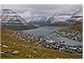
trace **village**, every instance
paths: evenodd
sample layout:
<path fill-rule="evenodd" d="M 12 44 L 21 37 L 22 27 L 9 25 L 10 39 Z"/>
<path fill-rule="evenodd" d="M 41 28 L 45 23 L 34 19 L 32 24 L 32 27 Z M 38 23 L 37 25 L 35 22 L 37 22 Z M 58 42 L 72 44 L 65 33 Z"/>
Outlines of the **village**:
<path fill-rule="evenodd" d="M 69 30 L 60 32 L 62 31 L 59 30 L 53 30 L 55 31 L 51 32 L 51 34 L 59 37 L 64 37 L 69 39 L 74 40 L 81 42 L 82 42 L 83 38 L 82 40 L 82 33 L 81 33 L 78 31 L 70 30 L 72 31 Z"/>
<path fill-rule="evenodd" d="M 39 46 L 41 46 L 47 48 L 56 50 L 61 51 L 62 51 L 74 54 L 81 55 L 82 55 L 82 46 L 80 45 L 75 45 L 73 46 L 69 45 L 65 45 L 64 42 L 66 41 L 61 40 L 63 41 L 59 41 L 57 42 L 49 39 L 49 37 L 37 36 L 39 35 L 25 33 L 19 32 L 14 32 L 14 34 L 12 34 L 14 37 L 19 38 L 28 42 L 30 42 Z"/>

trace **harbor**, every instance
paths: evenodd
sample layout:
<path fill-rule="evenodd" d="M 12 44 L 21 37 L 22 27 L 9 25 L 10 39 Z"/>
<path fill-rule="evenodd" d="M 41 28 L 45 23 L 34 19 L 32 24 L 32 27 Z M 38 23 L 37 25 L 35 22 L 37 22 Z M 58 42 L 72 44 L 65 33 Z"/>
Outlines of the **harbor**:
<path fill-rule="evenodd" d="M 21 32 L 26 33 L 35 34 L 40 36 L 49 37 L 49 39 L 54 40 L 56 42 L 64 40 L 66 45 L 73 45 L 71 46 L 78 45 L 82 45 L 82 42 L 77 41 L 69 39 L 65 37 L 61 37 L 60 35 L 60 37 L 52 35 L 53 34 L 49 34 L 54 30 L 57 30 L 62 28 L 63 27 L 50 26 L 51 27 L 45 26 L 40 26 L 40 27 L 36 29 L 26 30 L 21 31 Z"/>
<path fill-rule="evenodd" d="M 48 37 L 41 36 L 34 34 L 25 33 L 21 32 L 16 32 L 12 35 L 15 36 L 17 38 L 19 38 L 28 42 L 30 42 L 39 46 L 41 46 L 47 48 L 56 50 L 61 51 L 62 51 L 74 54 L 81 55 L 82 55 L 82 46 L 80 45 L 66 45 L 64 40 L 56 41 L 52 40 Z"/>

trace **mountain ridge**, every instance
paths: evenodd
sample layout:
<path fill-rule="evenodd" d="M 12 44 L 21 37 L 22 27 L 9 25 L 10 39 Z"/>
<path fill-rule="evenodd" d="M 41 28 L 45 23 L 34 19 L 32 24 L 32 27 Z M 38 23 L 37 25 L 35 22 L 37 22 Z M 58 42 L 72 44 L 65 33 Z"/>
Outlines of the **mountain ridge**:
<path fill-rule="evenodd" d="M 1 25 L 4 27 L 14 30 L 23 30 L 28 29 L 37 28 L 37 27 L 29 23 L 26 22 L 28 21 L 26 21 L 20 16 L 15 12 L 13 10 L 9 9 L 3 9 L 1 12 L 1 19 L 0 17 L 1 21 Z"/>

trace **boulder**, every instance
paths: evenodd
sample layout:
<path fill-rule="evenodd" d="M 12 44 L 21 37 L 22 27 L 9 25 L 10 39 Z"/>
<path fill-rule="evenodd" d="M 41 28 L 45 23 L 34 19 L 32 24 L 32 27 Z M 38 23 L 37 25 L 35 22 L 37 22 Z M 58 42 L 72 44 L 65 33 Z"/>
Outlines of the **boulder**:
<path fill-rule="evenodd" d="M 8 46 L 4 45 L 3 46 L 3 47 L 8 48 Z"/>
<path fill-rule="evenodd" d="M 12 43 L 15 45 L 17 43 Z"/>
<path fill-rule="evenodd" d="M 31 56 L 33 55 L 28 55 L 29 58 L 33 57 Z"/>
<path fill-rule="evenodd" d="M 19 54 L 19 51 L 13 51 L 12 54 L 14 55 Z"/>
<path fill-rule="evenodd" d="M 33 51 L 33 53 L 36 53 L 36 51 Z"/>
<path fill-rule="evenodd" d="M 3 44 L 0 44 L 0 48 L 2 45 Z"/>

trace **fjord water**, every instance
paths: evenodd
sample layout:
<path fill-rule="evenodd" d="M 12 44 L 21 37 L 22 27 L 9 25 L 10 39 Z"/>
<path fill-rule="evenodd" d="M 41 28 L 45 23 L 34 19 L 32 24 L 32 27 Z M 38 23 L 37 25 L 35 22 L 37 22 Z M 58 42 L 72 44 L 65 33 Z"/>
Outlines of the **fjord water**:
<path fill-rule="evenodd" d="M 82 45 L 82 42 L 80 42 L 66 38 L 54 36 L 51 34 L 49 33 L 53 31 L 53 30 L 60 29 L 61 29 L 61 27 L 53 26 L 40 26 L 39 28 L 27 30 L 23 30 L 22 32 L 27 33 L 34 34 L 46 37 L 49 37 L 49 39 L 53 40 L 57 42 L 57 41 L 61 41 L 64 40 L 65 42 L 65 44 L 70 45 Z"/>

